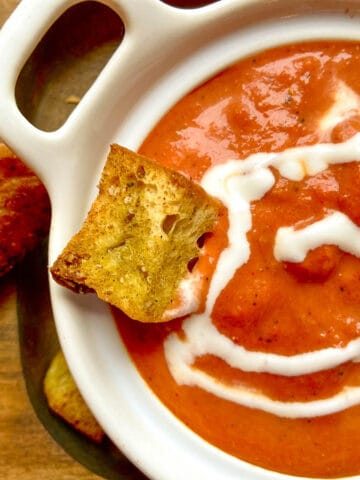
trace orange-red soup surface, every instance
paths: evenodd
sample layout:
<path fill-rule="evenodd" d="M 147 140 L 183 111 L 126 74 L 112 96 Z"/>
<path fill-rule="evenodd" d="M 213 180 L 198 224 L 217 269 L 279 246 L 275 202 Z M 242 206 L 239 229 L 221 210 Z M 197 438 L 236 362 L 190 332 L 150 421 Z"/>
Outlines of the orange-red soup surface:
<path fill-rule="evenodd" d="M 360 330 L 360 259 L 333 246 L 322 246 L 311 251 L 302 263 L 279 262 L 273 257 L 274 234 L 280 226 L 300 225 L 309 219 L 320 220 L 330 209 L 344 212 L 355 224 L 360 225 L 360 163 L 352 162 L 332 166 L 317 174 L 296 182 L 282 177 L 274 170 L 276 184 L 263 198 L 251 203 L 252 229 L 248 235 L 252 253 L 247 263 L 239 269 L 217 299 L 212 317 L 217 329 L 248 350 L 290 355 L 344 345 L 358 337 Z M 278 152 L 294 146 L 343 142 L 360 130 L 360 110 L 351 112 L 346 118 L 327 128 L 320 122 L 333 105 L 340 84 L 348 86 L 360 98 L 360 45 L 354 43 L 320 42 L 276 48 L 239 62 L 188 94 L 167 113 L 143 143 L 140 152 L 199 181 L 208 168 L 231 159 L 244 159 L 255 152 Z M 290 419 L 248 408 L 217 397 L 197 387 L 178 385 L 170 374 L 164 355 L 163 342 L 169 332 L 181 330 L 182 319 L 163 324 L 144 325 L 127 319 L 119 312 L 115 312 L 118 328 L 134 362 L 146 382 L 166 406 L 190 428 L 215 446 L 241 459 L 275 471 L 310 477 L 336 477 L 360 474 L 360 407 L 356 406 L 334 414 L 319 417 Z M 360 385 L 360 368 L 357 363 L 349 362 L 335 368 L 312 374 L 291 377 L 262 373 L 243 372 L 208 354 L 196 360 L 202 369 L 227 382 L 248 385 L 274 399 L 304 402 L 333 395 L 347 385 Z M 208 249 L 215 257 L 226 244 L 227 221 L 223 218 L 215 235 L 208 239 Z M 210 264 L 205 261 L 202 268 L 211 271 Z"/>

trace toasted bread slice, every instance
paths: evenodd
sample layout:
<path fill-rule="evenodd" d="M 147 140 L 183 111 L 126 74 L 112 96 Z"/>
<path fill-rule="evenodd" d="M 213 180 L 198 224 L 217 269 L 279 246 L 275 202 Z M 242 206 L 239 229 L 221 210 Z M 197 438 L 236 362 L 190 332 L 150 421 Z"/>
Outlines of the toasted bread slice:
<path fill-rule="evenodd" d="M 44 378 L 44 392 L 50 409 L 68 423 L 76 429 L 96 442 L 101 442 L 105 434 L 103 430 L 91 412 L 80 393 L 71 374 L 61 349 L 52 360 Z"/>
<path fill-rule="evenodd" d="M 72 238 L 51 269 L 52 276 L 59 283 L 79 293 L 95 291 L 98 297 L 120 309 L 131 318 L 144 322 L 159 322 L 196 310 L 196 303 L 187 299 L 188 305 L 183 309 L 174 308 L 179 301 L 184 279 L 189 277 L 188 264 L 199 255 L 198 238 L 213 229 L 218 217 L 220 203 L 211 197 L 200 187 L 179 173 L 117 145 L 112 145 L 100 182 L 98 195 L 80 231 Z"/>

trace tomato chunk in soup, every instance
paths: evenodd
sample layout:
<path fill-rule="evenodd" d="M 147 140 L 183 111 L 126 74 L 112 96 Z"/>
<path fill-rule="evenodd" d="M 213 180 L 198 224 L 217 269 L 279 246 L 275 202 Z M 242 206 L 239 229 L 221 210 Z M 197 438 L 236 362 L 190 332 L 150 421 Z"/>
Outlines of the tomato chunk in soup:
<path fill-rule="evenodd" d="M 295 165 L 306 165 L 299 156 L 307 146 L 308 166 L 297 179 L 284 172 L 281 165 L 270 159 L 261 173 L 268 183 L 262 195 L 255 195 L 244 207 L 244 219 L 251 218 L 251 225 L 241 238 L 249 248 L 249 255 L 234 271 L 209 308 L 206 329 L 215 330 L 221 342 L 242 348 L 241 355 L 251 360 L 243 368 L 212 351 L 196 355 L 190 369 L 221 382 L 230 397 L 202 387 L 194 381 L 179 381 L 169 368 L 165 346 L 168 338 L 180 338 L 179 345 L 191 333 L 191 319 L 179 319 L 165 324 L 145 325 L 128 319 L 118 311 L 114 311 L 119 331 L 134 362 L 146 382 L 166 406 L 191 429 L 209 442 L 235 457 L 277 472 L 313 477 L 337 477 L 360 474 L 360 399 L 356 400 L 360 383 L 360 366 L 348 353 L 351 344 L 356 350 L 360 329 L 360 255 L 350 237 L 360 226 L 360 158 L 351 158 L 351 141 L 360 130 L 360 44 L 347 42 L 318 42 L 279 47 L 240 61 L 189 93 L 168 112 L 144 141 L 140 152 L 201 182 L 208 172 L 229 162 L 251 162 L 258 153 L 300 152 Z M 195 267 L 210 279 L 218 265 L 221 252 L 228 247 L 229 218 L 221 218 L 215 233 L 205 240 L 204 256 Z M 292 244 L 309 245 L 303 258 L 278 258 L 274 252 L 280 234 L 287 233 Z M 340 146 L 347 154 L 316 169 L 310 167 L 318 155 L 315 145 Z M 274 354 L 283 367 L 252 368 L 260 358 Z M 349 405 L 343 402 L 343 393 L 351 390 L 354 399 Z M 311 229 L 315 226 L 324 238 L 321 242 Z M 317 364 L 320 351 L 329 363 Z M 291 372 L 286 370 L 286 359 L 295 366 Z M 310 358 L 308 371 L 302 370 L 306 358 Z M 205 322 L 201 312 L 195 322 Z M 341 229 L 351 234 L 341 236 Z"/>

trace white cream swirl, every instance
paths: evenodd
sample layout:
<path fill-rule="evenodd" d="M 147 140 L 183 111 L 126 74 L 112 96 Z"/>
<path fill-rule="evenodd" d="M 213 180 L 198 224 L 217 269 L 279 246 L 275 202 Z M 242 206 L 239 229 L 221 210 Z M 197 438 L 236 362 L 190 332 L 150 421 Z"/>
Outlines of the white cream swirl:
<path fill-rule="evenodd" d="M 275 179 L 270 167 L 277 169 L 282 176 L 293 181 L 300 181 L 306 176 L 313 176 L 332 165 L 356 161 L 360 161 L 360 133 L 345 142 L 336 144 L 322 144 L 292 148 L 279 153 L 261 153 L 252 155 L 242 161 L 232 160 L 209 169 L 203 177 L 202 185 L 208 193 L 222 200 L 228 209 L 229 217 L 228 246 L 220 255 L 210 286 L 204 313 L 190 316 L 182 325 L 187 338 L 183 340 L 173 333 L 164 342 L 165 354 L 170 371 L 179 384 L 196 385 L 218 396 L 249 407 L 256 408 L 285 417 L 310 417 L 329 414 L 360 403 L 360 387 L 347 387 L 332 397 L 309 402 L 281 402 L 241 386 L 228 386 L 192 366 L 196 358 L 206 354 L 215 355 L 231 366 L 245 371 L 265 372 L 287 376 L 304 375 L 335 367 L 347 361 L 356 361 L 360 355 L 360 338 L 353 340 L 342 348 L 329 348 L 291 356 L 251 351 L 233 343 L 229 338 L 221 334 L 212 323 L 211 314 L 217 297 L 233 276 L 236 270 L 246 263 L 250 254 L 250 247 L 246 236 L 252 225 L 250 202 L 262 198 L 273 186 Z M 344 213 L 332 212 L 328 217 L 304 229 L 296 231 L 291 227 L 278 230 L 275 247 L 275 257 L 279 260 L 302 261 L 309 250 L 326 243 L 334 244 L 345 251 L 360 257 L 360 230 Z"/>

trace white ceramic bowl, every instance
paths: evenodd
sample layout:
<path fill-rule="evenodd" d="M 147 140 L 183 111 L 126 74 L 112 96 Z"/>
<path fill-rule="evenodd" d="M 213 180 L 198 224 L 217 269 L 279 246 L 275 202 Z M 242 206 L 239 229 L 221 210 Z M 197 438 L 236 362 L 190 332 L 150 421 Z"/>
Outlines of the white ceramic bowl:
<path fill-rule="evenodd" d="M 360 0 L 223 0 L 203 8 L 192 10 L 181 10 L 167 6 L 158 0 L 106 0 L 106 4 L 119 13 L 125 23 L 125 36 L 120 46 L 93 85 L 64 125 L 55 132 L 45 133 L 32 126 L 18 110 L 15 99 L 15 84 L 22 67 L 36 45 L 51 24 L 67 9 L 78 2 L 74 0 L 23 0 L 2 30 L 0 36 L 0 135 L 43 179 L 51 197 L 53 212 L 50 240 L 49 259 L 51 263 L 80 224 L 96 192 L 96 186 L 110 143 L 115 141 L 135 150 L 161 116 L 180 98 L 195 86 L 236 60 L 272 46 L 309 39 L 360 39 L 359 19 Z M 60 341 L 73 374 L 85 399 L 111 439 L 149 478 L 158 480 L 209 479 L 265 480 L 274 478 L 274 473 L 248 464 L 232 457 L 211 446 L 189 430 L 166 410 L 138 375 L 123 346 L 108 307 L 91 296 L 77 296 L 50 281 L 52 304 Z M 277 479 L 294 479 L 289 475 L 276 474 Z"/>

